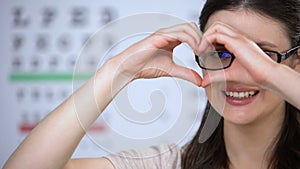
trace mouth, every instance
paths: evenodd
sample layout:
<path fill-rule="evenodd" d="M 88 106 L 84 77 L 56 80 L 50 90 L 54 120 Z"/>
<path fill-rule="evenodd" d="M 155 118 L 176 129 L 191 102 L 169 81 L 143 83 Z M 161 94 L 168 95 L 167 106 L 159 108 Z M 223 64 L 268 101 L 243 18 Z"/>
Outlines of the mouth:
<path fill-rule="evenodd" d="M 242 106 L 247 105 L 255 101 L 257 97 L 256 97 L 259 93 L 260 92 L 259 90 L 251 89 L 226 89 L 228 90 L 224 91 L 223 92 L 226 97 L 226 102 L 230 104 L 230 105 L 237 106 Z"/>
<path fill-rule="evenodd" d="M 253 90 L 249 91 L 224 91 L 225 96 L 230 98 L 237 99 L 245 99 L 250 98 L 255 96 L 260 92 L 257 90 Z"/>

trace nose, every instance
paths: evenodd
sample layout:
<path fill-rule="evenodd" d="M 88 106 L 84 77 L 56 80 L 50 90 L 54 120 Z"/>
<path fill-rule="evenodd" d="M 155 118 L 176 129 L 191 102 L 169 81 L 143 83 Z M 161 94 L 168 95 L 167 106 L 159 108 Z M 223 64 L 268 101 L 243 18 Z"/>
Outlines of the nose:
<path fill-rule="evenodd" d="M 237 60 L 236 58 L 232 63 L 230 67 L 229 68 L 233 70 L 239 69 L 239 68 L 243 67 Z"/>
<path fill-rule="evenodd" d="M 226 76 L 226 81 L 237 81 L 242 80 L 239 78 L 250 76 L 249 74 L 248 76 L 249 73 L 245 67 L 240 63 L 239 62 L 239 61 L 235 59 L 229 68 L 227 68 L 226 72 L 230 74 L 229 76 Z"/>

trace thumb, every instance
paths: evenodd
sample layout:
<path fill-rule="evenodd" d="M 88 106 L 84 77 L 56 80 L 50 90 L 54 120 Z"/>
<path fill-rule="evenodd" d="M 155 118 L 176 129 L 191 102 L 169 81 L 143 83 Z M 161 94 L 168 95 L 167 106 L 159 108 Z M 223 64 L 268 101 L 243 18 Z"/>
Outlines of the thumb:
<path fill-rule="evenodd" d="M 213 82 L 218 82 L 225 81 L 227 78 L 228 74 L 224 72 L 226 71 L 223 70 L 219 70 L 221 71 L 212 71 L 206 72 L 203 78 L 201 86 L 205 88 L 206 87 L 212 83 Z"/>
<path fill-rule="evenodd" d="M 201 86 L 202 82 L 202 78 L 201 77 L 197 72 L 193 70 L 182 66 L 176 65 L 175 64 L 171 72 L 170 73 L 171 76 L 174 77 L 175 77 L 186 80 L 196 85 L 197 86 Z"/>

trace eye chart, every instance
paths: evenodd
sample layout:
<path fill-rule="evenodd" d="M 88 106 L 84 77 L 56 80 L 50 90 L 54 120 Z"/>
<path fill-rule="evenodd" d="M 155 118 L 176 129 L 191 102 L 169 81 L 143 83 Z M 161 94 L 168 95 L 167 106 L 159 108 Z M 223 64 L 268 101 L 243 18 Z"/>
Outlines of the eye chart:
<path fill-rule="evenodd" d="M 30 131 L 50 112 L 69 96 L 103 64 L 98 58 L 106 52 L 106 56 L 111 57 L 146 35 L 139 36 L 139 32 L 130 32 L 132 28 L 138 28 L 142 25 L 151 27 L 156 20 L 155 26 L 160 25 L 165 26 L 172 19 L 189 22 L 197 22 L 200 11 L 204 2 L 199 0 L 186 1 L 180 0 L 172 1 L 161 1 L 157 0 L 147 1 L 119 1 L 115 0 L 107 1 L 99 1 L 95 0 L 81 1 L 60 0 L 48 1 L 29 0 L 25 1 L 10 0 L 2 0 L 0 4 L 1 12 L 0 20 L 1 30 L 0 34 L 1 62 L 1 129 L 0 162 L 2 166 L 9 156 Z M 206 101 L 202 90 L 187 82 L 181 80 L 169 78 L 161 78 L 152 80 L 139 80 L 134 82 L 122 91 L 103 113 L 103 118 L 96 121 L 83 139 L 74 153 L 73 157 L 99 157 L 109 153 L 139 146 L 146 146 L 154 144 L 167 143 L 174 141 L 174 136 L 176 143 L 182 144 L 191 138 L 198 126 L 202 111 Z M 186 45 L 182 45 L 174 54 L 179 63 L 194 69 L 198 69 L 194 63 L 192 50 Z M 125 26 L 129 30 L 126 36 L 116 38 L 116 34 L 126 31 Z M 179 128 L 185 128 L 182 126 L 188 126 L 183 134 L 176 134 Z M 93 38 L 100 32 L 107 31 L 94 42 Z M 76 80 L 74 80 L 74 73 L 77 65 L 81 69 L 76 75 Z M 143 16 L 139 22 L 132 22 L 135 17 Z M 152 117 L 147 118 L 147 113 L 154 113 Z M 114 22 L 113 29 L 107 26 Z"/>

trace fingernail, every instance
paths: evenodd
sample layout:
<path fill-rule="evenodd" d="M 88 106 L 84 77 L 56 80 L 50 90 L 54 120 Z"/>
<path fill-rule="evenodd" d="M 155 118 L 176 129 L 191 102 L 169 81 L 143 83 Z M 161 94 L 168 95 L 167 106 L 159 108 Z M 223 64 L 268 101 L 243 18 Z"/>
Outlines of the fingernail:
<path fill-rule="evenodd" d="M 196 85 L 200 87 L 202 83 L 202 79 L 198 74 L 197 72 L 192 69 L 190 69 L 193 75 L 195 82 Z"/>

